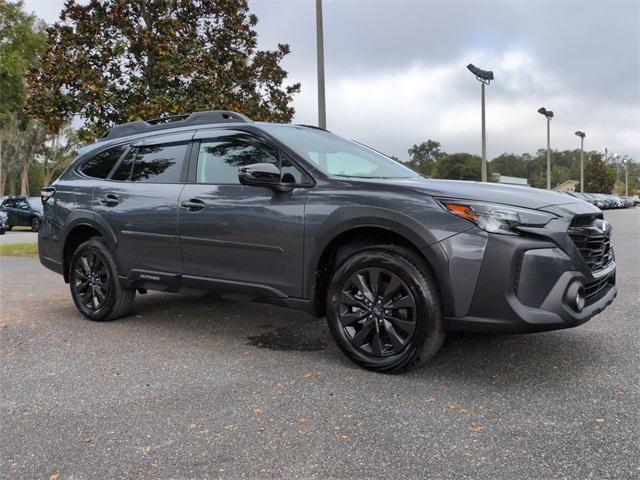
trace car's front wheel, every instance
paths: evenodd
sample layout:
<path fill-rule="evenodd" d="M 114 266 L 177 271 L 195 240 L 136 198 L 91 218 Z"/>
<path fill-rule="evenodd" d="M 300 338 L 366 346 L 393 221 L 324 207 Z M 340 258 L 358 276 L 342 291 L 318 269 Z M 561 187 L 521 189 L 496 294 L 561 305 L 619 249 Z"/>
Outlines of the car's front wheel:
<path fill-rule="evenodd" d="M 118 272 L 114 257 L 107 247 L 99 240 L 94 238 L 79 245 L 71 258 L 69 275 L 71 294 L 78 310 L 87 318 L 94 321 L 110 321 L 126 315 L 133 309 L 136 290 L 122 287 L 118 278 Z"/>
<path fill-rule="evenodd" d="M 38 232 L 40 224 L 40 221 L 38 217 L 33 217 L 30 222 L 30 225 L 33 232 Z"/>
<path fill-rule="evenodd" d="M 444 340 L 443 316 L 436 283 L 423 259 L 405 249 L 378 246 L 367 248 L 353 254 L 340 264 L 334 274 L 329 289 L 327 301 L 327 316 L 329 328 L 339 347 L 355 363 L 365 368 L 378 371 L 394 371 L 413 368 L 423 364 L 438 351 Z"/>

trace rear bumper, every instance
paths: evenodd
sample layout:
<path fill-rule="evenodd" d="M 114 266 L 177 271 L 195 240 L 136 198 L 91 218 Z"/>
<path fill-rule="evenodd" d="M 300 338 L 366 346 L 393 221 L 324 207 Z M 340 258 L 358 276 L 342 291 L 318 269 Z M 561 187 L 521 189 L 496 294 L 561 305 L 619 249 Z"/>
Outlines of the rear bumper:
<path fill-rule="evenodd" d="M 583 324 L 602 311 L 613 301 L 617 294 L 615 283 L 616 266 L 614 259 L 598 271 L 585 271 L 585 265 L 579 253 L 570 249 L 568 254 L 550 239 L 520 236 L 486 235 L 486 243 L 482 251 L 481 265 L 475 274 L 469 263 L 462 271 L 450 260 L 449 269 L 451 278 L 461 278 L 466 274 L 466 282 L 474 284 L 471 299 L 452 283 L 452 292 L 457 292 L 454 312 L 445 317 L 445 329 L 452 331 L 495 332 L 510 333 L 529 333 L 574 327 Z M 470 257 L 469 240 L 464 235 L 483 235 L 476 232 L 469 232 L 456 239 L 452 237 L 444 248 L 449 255 L 458 256 L 460 248 L 466 248 L 466 258 Z M 583 293 L 584 307 L 576 305 L 576 293 L 579 289 Z"/>

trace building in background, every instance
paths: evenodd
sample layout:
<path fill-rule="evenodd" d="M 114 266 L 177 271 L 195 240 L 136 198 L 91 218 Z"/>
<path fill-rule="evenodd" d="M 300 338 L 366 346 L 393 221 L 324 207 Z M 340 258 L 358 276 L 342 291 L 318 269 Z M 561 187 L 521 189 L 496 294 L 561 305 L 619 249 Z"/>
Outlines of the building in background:
<path fill-rule="evenodd" d="M 578 190 L 578 187 L 580 182 L 577 180 L 568 180 L 564 182 L 563 182 L 552 189 L 553 191 L 560 192 L 574 192 Z"/>
<path fill-rule="evenodd" d="M 529 186 L 527 178 L 508 176 L 502 175 L 499 173 L 492 173 L 492 180 L 497 183 L 514 185 L 525 186 Z"/>

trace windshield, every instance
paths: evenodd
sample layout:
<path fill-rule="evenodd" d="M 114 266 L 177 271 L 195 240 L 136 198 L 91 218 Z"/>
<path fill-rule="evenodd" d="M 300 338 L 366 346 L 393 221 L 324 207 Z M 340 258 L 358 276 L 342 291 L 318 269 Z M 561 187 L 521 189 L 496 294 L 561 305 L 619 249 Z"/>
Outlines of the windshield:
<path fill-rule="evenodd" d="M 288 146 L 298 154 L 315 165 L 326 174 L 336 176 L 367 178 L 411 178 L 420 177 L 417 173 L 398 162 L 386 156 L 360 144 L 344 139 L 326 131 L 307 127 L 276 125 L 263 125 L 264 130 L 280 141 Z"/>

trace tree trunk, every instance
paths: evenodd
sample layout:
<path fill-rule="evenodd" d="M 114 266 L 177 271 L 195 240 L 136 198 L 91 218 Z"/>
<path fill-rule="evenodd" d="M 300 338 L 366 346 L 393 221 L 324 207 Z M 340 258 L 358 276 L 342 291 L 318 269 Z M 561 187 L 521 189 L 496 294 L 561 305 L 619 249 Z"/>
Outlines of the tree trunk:
<path fill-rule="evenodd" d="M 29 195 L 29 178 L 28 174 L 29 168 L 29 162 L 25 162 L 22 167 L 21 172 L 20 178 L 21 180 L 20 195 L 27 196 Z"/>
<path fill-rule="evenodd" d="M 6 180 L 6 176 L 3 163 L 2 150 L 2 142 L 3 140 L 1 136 L 0 138 L 0 197 L 4 195 Z"/>

